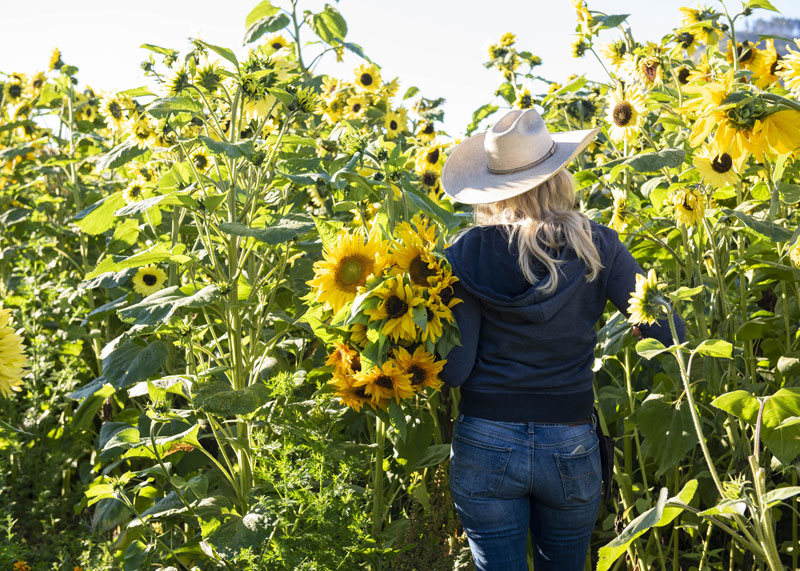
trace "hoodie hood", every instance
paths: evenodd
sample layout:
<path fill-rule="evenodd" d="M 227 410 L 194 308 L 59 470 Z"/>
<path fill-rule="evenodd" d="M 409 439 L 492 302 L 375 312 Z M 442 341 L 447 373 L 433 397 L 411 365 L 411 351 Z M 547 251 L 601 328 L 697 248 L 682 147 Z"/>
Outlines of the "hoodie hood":
<path fill-rule="evenodd" d="M 519 269 L 516 244 L 509 244 L 506 233 L 501 226 L 475 226 L 444 251 L 462 285 L 467 291 L 480 299 L 483 304 L 500 311 L 513 313 L 533 322 L 549 321 L 571 298 L 583 280 L 585 265 L 571 248 L 563 248 L 557 253 L 548 249 L 550 255 L 562 261 L 558 266 L 559 276 L 556 290 L 550 294 L 545 294 L 529 283 Z M 536 276 L 547 279 L 547 268 L 537 260 L 533 265 Z"/>

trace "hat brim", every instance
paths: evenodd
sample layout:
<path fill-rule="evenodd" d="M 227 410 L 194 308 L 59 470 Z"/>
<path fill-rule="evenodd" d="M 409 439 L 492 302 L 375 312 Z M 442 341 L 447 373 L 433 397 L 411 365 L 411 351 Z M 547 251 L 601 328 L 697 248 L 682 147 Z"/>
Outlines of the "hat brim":
<path fill-rule="evenodd" d="M 495 202 L 516 196 L 546 181 L 574 159 L 595 137 L 601 129 L 590 129 L 550 133 L 556 145 L 555 152 L 545 160 L 527 169 L 503 174 L 494 174 L 489 171 L 484 144 L 485 132 L 466 139 L 451 151 L 444 165 L 441 176 L 441 184 L 445 193 L 457 202 L 469 204 L 479 204 Z"/>

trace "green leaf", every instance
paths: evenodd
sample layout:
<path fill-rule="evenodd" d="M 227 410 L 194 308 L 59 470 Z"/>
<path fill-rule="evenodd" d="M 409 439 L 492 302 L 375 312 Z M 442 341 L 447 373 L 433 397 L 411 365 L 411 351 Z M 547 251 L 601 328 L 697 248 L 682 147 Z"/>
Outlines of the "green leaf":
<path fill-rule="evenodd" d="M 712 405 L 737 417 L 754 426 L 756 422 L 760 404 L 757 398 L 746 391 L 742 390 L 736 390 L 719 396 L 711 402 Z"/>
<path fill-rule="evenodd" d="M 220 297 L 219 288 L 215 285 L 209 285 L 193 293 L 186 293 L 177 285 L 162 289 L 144 298 L 138 303 L 125 308 L 118 311 L 120 318 L 127 321 L 139 324 L 148 324 L 167 323 L 179 308 L 197 308 L 213 303 Z M 183 288 L 191 288 L 191 285 Z"/>
<path fill-rule="evenodd" d="M 225 59 L 229 61 L 234 64 L 238 68 L 239 66 L 238 61 L 233 51 L 227 48 L 214 45 L 198 39 L 197 42 L 202 45 L 213 51 Z"/>
<path fill-rule="evenodd" d="M 283 28 L 288 25 L 290 21 L 287 15 L 280 12 L 280 8 L 274 6 L 268 0 L 264 0 L 257 5 L 247 16 L 245 25 L 246 29 L 243 43 L 245 44 L 254 42 L 266 33 L 273 33 Z"/>
<path fill-rule="evenodd" d="M 415 324 L 418 327 L 423 331 L 427 328 L 427 312 L 426 308 L 424 304 L 419 304 L 413 308 L 412 313 L 412 317 Z"/>
<path fill-rule="evenodd" d="M 130 97 L 155 96 L 155 95 L 148 86 L 140 86 L 142 87 L 133 88 L 126 90 L 118 92 L 117 95 L 125 95 Z M 144 47 L 143 45 L 139 47 Z"/>
<path fill-rule="evenodd" d="M 314 217 L 313 219 L 323 245 L 326 250 L 329 250 L 335 246 L 338 241 L 338 234 L 343 225 L 339 222 Z"/>
<path fill-rule="evenodd" d="M 157 456 L 163 458 L 175 452 L 185 451 L 187 447 L 181 445 L 188 445 L 194 448 L 201 448 L 198 438 L 200 426 L 196 424 L 184 431 L 174 435 L 155 438 L 155 449 L 152 442 L 149 438 L 144 440 L 142 445 L 129 450 L 124 454 L 123 458 L 147 458 L 155 460 Z"/>
<path fill-rule="evenodd" d="M 656 474 L 663 474 L 680 462 L 685 459 L 687 452 L 691 451 L 698 443 L 695 433 L 691 429 L 691 415 L 686 401 L 682 400 L 677 406 L 659 395 L 652 395 L 646 399 L 633 415 L 644 438 L 642 445 L 643 453 L 656 461 L 657 469 Z"/>
<path fill-rule="evenodd" d="M 272 521 L 268 515 L 262 513 L 250 512 L 243 517 L 235 516 L 231 517 L 211 534 L 206 540 L 225 559 L 232 560 L 239 555 L 240 550 L 261 547 L 271 533 L 276 522 Z"/>
<path fill-rule="evenodd" d="M 427 467 L 436 466 L 448 459 L 450 454 L 450 444 L 433 444 L 428 447 L 413 467 L 413 470 L 419 470 Z M 405 466 L 408 471 L 410 466 Z"/>
<path fill-rule="evenodd" d="M 706 339 L 695 349 L 699 354 L 713 357 L 717 357 L 731 359 L 732 357 L 732 351 L 733 347 L 731 343 L 723 340 L 715 339 Z"/>
<path fill-rule="evenodd" d="M 415 86 L 411 86 L 413 87 L 408 88 L 403 97 L 403 101 L 404 100 L 414 97 L 419 91 L 419 89 Z"/>
<path fill-rule="evenodd" d="M 452 231 L 460 226 L 462 222 L 462 218 L 455 214 L 446 210 L 430 199 L 426 194 L 419 191 L 403 178 L 401 185 L 407 196 L 418 210 L 444 225 L 448 232 Z"/>
<path fill-rule="evenodd" d="M 172 113 L 202 113 L 204 104 L 189 97 L 182 96 L 180 97 L 167 97 L 157 99 L 146 107 L 147 111 L 155 117 L 160 118 L 168 115 Z"/>
<path fill-rule="evenodd" d="M 787 486 L 784 487 L 773 489 L 764 494 L 763 498 L 768 508 L 772 507 L 784 500 L 800 494 L 800 486 Z"/>
<path fill-rule="evenodd" d="M 516 99 L 516 95 L 515 91 L 514 86 L 507 82 L 505 82 L 497 89 L 497 94 L 501 96 L 509 105 L 513 105 Z"/>
<path fill-rule="evenodd" d="M 635 347 L 636 352 L 641 356 L 649 360 L 658 355 L 668 350 L 661 342 L 653 338 L 646 338 L 638 342 Z"/>
<path fill-rule="evenodd" d="M 679 149 L 668 148 L 657 152 L 647 153 L 642 153 L 624 161 L 624 164 L 628 165 L 638 172 L 653 172 L 665 167 L 677 168 L 684 162 L 685 154 L 683 150 Z"/>
<path fill-rule="evenodd" d="M 668 294 L 668 297 L 673 301 L 677 301 L 689 299 L 693 298 L 704 290 L 706 287 L 701 285 L 693 288 L 682 286 L 676 290 Z"/>
<path fill-rule="evenodd" d="M 764 407 L 762 422 L 766 428 L 776 428 L 788 418 L 793 417 L 800 416 L 800 388 L 782 388 L 775 393 L 766 400 Z"/>
<path fill-rule="evenodd" d="M 344 40 L 347 32 L 347 26 L 346 22 L 338 10 L 329 4 L 325 4 L 325 8 L 322 12 L 312 15 L 311 24 L 314 31 L 323 41 L 331 45 L 335 45 Z"/>
<path fill-rule="evenodd" d="M 625 553 L 630 543 L 653 527 L 662 527 L 670 522 L 682 512 L 684 508 L 677 506 L 665 507 L 667 502 L 688 504 L 693 497 L 697 487 L 697 480 L 693 479 L 688 482 L 677 496 L 667 499 L 668 489 L 662 487 L 656 505 L 636 518 L 613 540 L 599 549 L 598 554 L 599 559 L 596 567 L 596 571 L 607 571 L 618 557 Z"/>
<path fill-rule="evenodd" d="M 145 153 L 146 149 L 139 148 L 133 140 L 127 139 L 100 157 L 97 163 L 97 171 L 105 171 L 117 168 L 123 165 L 137 157 Z"/>
<path fill-rule="evenodd" d="M 238 236 L 246 236 L 255 238 L 267 244 L 274 246 L 285 243 L 314 229 L 315 225 L 314 221 L 310 218 L 304 215 L 296 214 L 287 214 L 285 217 L 279 220 L 274 224 L 265 228 L 249 228 L 239 223 L 224 223 L 220 224 L 220 229 L 226 233 Z"/>
<path fill-rule="evenodd" d="M 116 347 L 109 354 L 105 355 L 106 349 L 101 354 L 102 360 L 102 375 L 94 381 L 102 383 L 107 383 L 118 389 L 124 388 L 152 376 L 158 372 L 165 361 L 168 353 L 167 345 L 159 340 L 143 346 L 131 341 Z"/>
<path fill-rule="evenodd" d="M 498 106 L 487 103 L 474 111 L 471 123 L 469 125 L 466 131 L 466 135 L 469 136 L 477 129 L 481 121 L 489 116 L 498 110 Z"/>
<path fill-rule="evenodd" d="M 741 221 L 749 228 L 767 237 L 774 242 L 784 242 L 792 239 L 792 232 L 782 226 L 773 223 L 769 221 L 758 219 L 742 212 L 728 209 L 722 209 L 725 214 L 731 215 L 736 217 Z"/>
<path fill-rule="evenodd" d="M 146 250 L 125 258 L 115 261 L 113 257 L 105 257 L 94 270 L 85 276 L 86 280 L 94 278 L 104 273 L 111 272 L 116 272 L 128 268 L 136 268 L 169 260 L 179 263 L 184 263 L 192 259 L 182 254 L 186 246 L 181 243 L 177 244 L 171 251 L 165 242 L 158 242 Z"/>
<path fill-rule="evenodd" d="M 233 159 L 237 159 L 249 157 L 254 152 L 254 144 L 253 140 L 249 139 L 243 142 L 237 143 L 230 143 L 226 141 L 218 141 L 204 135 L 198 137 L 207 147 L 213 153 L 221 155 L 225 155 Z"/>
<path fill-rule="evenodd" d="M 780 11 L 774 7 L 768 0 L 749 0 L 745 7 L 752 9 L 758 9 L 756 8 L 764 9 L 776 12 Z"/>
<path fill-rule="evenodd" d="M 597 30 L 616 28 L 628 19 L 629 14 L 604 15 L 594 14 L 592 15 L 593 23 L 592 28 L 594 28 L 594 23 L 598 23 L 600 24 Z"/>
<path fill-rule="evenodd" d="M 103 198 L 81 211 L 73 217 L 76 225 L 85 233 L 89 235 L 96 235 L 101 234 L 115 225 L 115 217 L 114 213 L 125 204 L 123 197 L 121 192 L 117 192 Z"/>
<path fill-rule="evenodd" d="M 800 185 L 792 184 L 778 181 L 777 186 L 781 202 L 787 204 L 794 204 L 800 201 Z"/>
<path fill-rule="evenodd" d="M 148 50 L 161 55 L 169 56 L 173 56 L 177 55 L 178 51 L 168 48 L 164 48 L 160 46 L 145 43 L 145 44 L 140 45 L 140 48 Z"/>
<path fill-rule="evenodd" d="M 198 386 L 192 400 L 195 406 L 205 412 L 225 417 L 250 414 L 265 404 L 270 399 L 270 393 L 267 387 L 260 383 L 255 384 L 240 390 L 234 390 L 228 382 L 220 381 L 209 382 Z"/>

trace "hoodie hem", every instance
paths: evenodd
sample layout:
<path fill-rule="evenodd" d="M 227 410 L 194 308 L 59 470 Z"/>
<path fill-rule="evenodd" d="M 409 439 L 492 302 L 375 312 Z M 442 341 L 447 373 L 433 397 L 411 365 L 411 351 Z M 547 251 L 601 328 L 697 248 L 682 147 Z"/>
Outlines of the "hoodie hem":
<path fill-rule="evenodd" d="M 472 416 L 494 421 L 515 422 L 567 423 L 580 421 L 592 415 L 594 404 L 594 394 L 591 386 L 585 391 L 555 394 L 549 393 L 497 393 L 471 390 L 461 387 L 461 398 L 459 404 L 459 411 L 466 416 Z"/>

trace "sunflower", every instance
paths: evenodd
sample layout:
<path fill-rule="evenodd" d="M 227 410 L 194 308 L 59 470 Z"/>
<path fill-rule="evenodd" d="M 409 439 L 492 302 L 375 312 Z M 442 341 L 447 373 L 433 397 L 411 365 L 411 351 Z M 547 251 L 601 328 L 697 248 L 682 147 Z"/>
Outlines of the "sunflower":
<path fill-rule="evenodd" d="M 576 12 L 577 19 L 581 34 L 587 36 L 591 34 L 591 27 L 593 23 L 593 19 L 588 9 L 583 0 L 571 0 L 572 5 Z"/>
<path fill-rule="evenodd" d="M 191 77 L 185 67 L 181 66 L 174 73 L 167 81 L 167 93 L 171 96 L 177 96 L 187 91 L 192 85 Z"/>
<path fill-rule="evenodd" d="M 675 214 L 677 223 L 686 226 L 692 226 L 701 222 L 705 215 L 705 199 L 698 189 L 694 188 L 686 187 L 671 191 L 668 197 L 669 202 L 675 207 Z"/>
<path fill-rule="evenodd" d="M 788 54 L 784 57 L 775 73 L 783 79 L 786 89 L 790 90 L 793 97 L 800 97 L 800 51 L 794 51 L 791 46 L 787 45 L 786 47 Z M 800 40 L 794 39 L 796 46 L 800 49 Z"/>
<path fill-rule="evenodd" d="M 518 93 L 516 99 L 512 108 L 527 109 L 532 108 L 534 103 L 533 97 L 531 96 L 530 89 L 526 86 Z"/>
<path fill-rule="evenodd" d="M 142 198 L 146 189 L 146 180 L 141 176 L 136 176 L 122 192 L 122 196 L 126 203 L 127 204 L 131 204 Z"/>
<path fill-rule="evenodd" d="M 419 123 L 416 133 L 416 137 L 423 142 L 428 143 L 434 140 L 436 136 L 436 132 L 434 122 L 428 120 L 424 120 Z"/>
<path fill-rule="evenodd" d="M 24 560 L 19 560 L 15 561 L 12 567 L 13 571 L 30 571 L 31 569 L 30 565 Z"/>
<path fill-rule="evenodd" d="M 618 232 L 622 232 L 627 228 L 628 224 L 624 216 L 624 211 L 627 204 L 627 198 L 625 190 L 616 188 L 612 188 L 612 194 L 613 198 L 612 217 L 608 226 Z"/>
<path fill-rule="evenodd" d="M 139 294 L 146 297 L 162 289 L 167 280 L 167 276 L 163 269 L 157 266 L 149 265 L 148 266 L 140 267 L 132 280 L 134 289 Z"/>
<path fill-rule="evenodd" d="M 365 314 L 369 317 L 371 322 L 386 320 L 381 332 L 385 336 L 390 336 L 395 343 L 400 339 L 414 341 L 416 337 L 416 327 L 413 316 L 415 308 L 422 305 L 424 300 L 415 290 L 412 286 L 405 283 L 400 275 L 388 280 L 384 284 L 375 294 L 380 300 L 376 308 L 363 310 Z"/>
<path fill-rule="evenodd" d="M 375 408 L 376 402 L 371 395 L 367 393 L 365 385 L 356 385 L 353 375 L 342 375 L 336 372 L 329 383 L 336 389 L 336 395 L 343 404 L 351 408 L 359 413 L 365 404 L 369 404 Z"/>
<path fill-rule="evenodd" d="M 279 34 L 275 34 L 267 39 L 265 43 L 273 52 L 277 52 L 284 48 L 288 47 L 288 42 L 283 36 Z"/>
<path fill-rule="evenodd" d="M 404 244 L 398 244 L 393 252 L 393 259 L 398 268 L 408 273 L 412 283 L 416 286 L 423 287 L 430 287 L 440 279 L 442 271 L 441 264 L 428 248 L 418 243 L 406 243 Z"/>
<path fill-rule="evenodd" d="M 403 113 L 399 111 L 398 112 L 390 111 L 386 113 L 384 120 L 384 125 L 386 129 L 386 137 L 389 139 L 393 139 L 406 130 L 406 119 Z"/>
<path fill-rule="evenodd" d="M 194 165 L 197 170 L 202 173 L 210 166 L 211 162 L 209 157 L 208 152 L 205 147 L 199 146 L 192 151 L 190 155 L 190 159 Z"/>
<path fill-rule="evenodd" d="M 335 343 L 333 352 L 326 358 L 326 365 L 336 367 L 336 371 L 341 375 L 352 374 L 361 370 L 359 353 L 350 347 L 345 343 Z"/>
<path fill-rule="evenodd" d="M 648 87 L 659 86 L 663 84 L 663 70 L 660 58 L 656 55 L 653 54 L 635 58 L 635 70 L 634 74 L 636 78 Z"/>
<path fill-rule="evenodd" d="M 347 118 L 355 119 L 363 117 L 369 105 L 369 100 L 362 95 L 353 95 L 348 99 L 345 113 Z"/>
<path fill-rule="evenodd" d="M 437 241 L 436 230 L 436 226 L 432 224 L 429 218 L 417 212 L 412 218 L 410 222 L 402 222 L 396 227 L 395 232 L 403 243 L 408 243 L 412 242 L 421 244 L 430 248 L 435 247 Z"/>
<path fill-rule="evenodd" d="M 773 39 L 767 39 L 765 49 L 761 50 L 757 50 L 757 57 L 756 61 L 751 67 L 753 74 L 752 78 L 754 82 L 759 88 L 764 89 L 778 82 L 781 78 L 776 74 L 781 68 L 783 57 L 775 49 Z"/>
<path fill-rule="evenodd" d="M 444 162 L 444 150 L 447 146 L 442 143 L 423 147 L 417 151 L 415 159 L 415 173 L 420 174 L 429 169 L 441 173 Z"/>
<path fill-rule="evenodd" d="M 757 136 L 761 136 L 760 143 L 761 148 L 771 155 L 775 155 L 795 153 L 800 149 L 800 112 L 793 109 L 784 109 L 770 114 L 763 118 L 754 130 Z"/>
<path fill-rule="evenodd" d="M 582 58 L 590 47 L 586 40 L 584 36 L 580 34 L 576 34 L 573 38 L 573 40 L 570 46 L 571 48 L 571 53 L 573 58 Z"/>
<path fill-rule="evenodd" d="M 376 93 L 380 88 L 381 79 L 379 71 L 376 65 L 372 64 L 363 64 L 354 71 L 355 77 L 355 86 L 359 91 Z"/>
<path fill-rule="evenodd" d="M 510 32 L 506 32 L 500 37 L 499 44 L 504 47 L 511 47 L 516 41 L 516 35 Z"/>
<path fill-rule="evenodd" d="M 758 53 L 759 51 L 754 44 L 746 40 L 745 41 L 736 45 L 736 53 L 738 60 L 740 66 L 744 68 L 752 71 L 759 58 Z M 732 65 L 734 60 L 733 50 L 731 45 L 729 45 L 725 55 L 727 61 Z"/>
<path fill-rule="evenodd" d="M 446 308 L 451 309 L 463 300 L 454 296 L 455 292 L 452 285 L 459 280 L 454 276 L 449 268 L 443 269 L 441 279 L 429 290 L 430 297 L 436 297 L 442 304 Z M 446 317 L 448 322 L 452 321 L 452 314 Z"/>
<path fill-rule="evenodd" d="M 42 91 L 46 82 L 46 76 L 44 72 L 38 72 L 32 76 L 30 82 L 30 90 L 34 98 L 41 94 Z"/>
<path fill-rule="evenodd" d="M 722 150 L 716 145 L 712 145 L 703 148 L 696 153 L 693 160 L 693 164 L 701 176 L 704 182 L 718 188 L 730 185 L 734 185 L 738 180 L 737 169 L 735 167 L 733 159 L 729 153 Z M 742 157 L 739 161 L 740 165 L 744 157 Z"/>
<path fill-rule="evenodd" d="M 24 74 L 14 73 L 8 77 L 8 79 L 3 86 L 3 95 L 4 103 L 10 104 L 12 106 L 18 106 L 28 95 L 27 78 Z"/>
<path fill-rule="evenodd" d="M 351 326 L 349 331 L 350 335 L 350 341 L 357 346 L 362 348 L 366 345 L 368 341 L 367 334 L 367 326 L 361 323 L 353 323 Z"/>
<path fill-rule="evenodd" d="M 622 65 L 624 56 L 627 54 L 627 45 L 624 39 L 620 38 L 612 42 L 606 44 L 602 44 L 599 48 L 600 53 L 606 58 L 607 58 L 613 67 L 618 68 Z"/>
<path fill-rule="evenodd" d="M 345 98 L 338 95 L 328 101 L 322 100 L 319 101 L 317 110 L 323 117 L 325 121 L 332 125 L 337 125 L 341 119 L 343 114 L 348 111 Z"/>
<path fill-rule="evenodd" d="M 125 122 L 125 103 L 123 99 L 116 96 L 105 95 L 101 100 L 99 110 L 106 120 L 108 124 L 114 131 L 118 132 L 123 130 Z"/>
<path fill-rule="evenodd" d="M 155 141 L 155 133 L 153 121 L 147 115 L 141 114 L 134 120 L 129 123 L 129 133 L 136 143 L 138 147 L 145 150 L 150 146 L 154 145 Z"/>
<path fill-rule="evenodd" d="M 422 342 L 430 341 L 435 344 L 443 334 L 443 323 L 448 322 L 452 322 L 452 311 L 443 303 L 439 297 L 431 295 L 425 302 L 426 316 L 426 328 L 420 332 L 420 338 Z"/>
<path fill-rule="evenodd" d="M 381 90 L 381 98 L 386 102 L 388 107 L 388 101 L 392 99 L 397 93 L 399 89 L 399 78 L 395 78 L 390 81 L 384 84 Z"/>
<path fill-rule="evenodd" d="M 48 66 L 50 70 L 58 70 L 63 67 L 64 63 L 62 59 L 60 50 L 58 48 L 54 48 L 51 54 Z"/>
<path fill-rule="evenodd" d="M 607 120 L 610 126 L 609 133 L 610 138 L 616 143 L 636 138 L 645 112 L 645 99 L 641 93 L 630 88 L 624 96 L 617 91 L 613 92 L 608 109 Z"/>
<path fill-rule="evenodd" d="M 422 184 L 424 189 L 428 192 L 429 195 L 435 195 L 438 193 L 440 186 L 440 172 L 432 168 L 428 168 L 418 174 L 419 179 Z"/>
<path fill-rule="evenodd" d="M 0 308 L 0 394 L 6 398 L 11 396 L 12 391 L 21 391 L 22 377 L 26 372 L 26 357 L 23 351 L 22 340 L 9 325 L 12 310 Z"/>
<path fill-rule="evenodd" d="M 698 28 L 688 28 L 684 29 L 676 30 L 673 38 L 676 45 L 672 52 L 683 50 L 687 57 L 691 57 L 697 49 L 702 44 L 701 33 Z"/>
<path fill-rule="evenodd" d="M 402 400 L 414 397 L 414 390 L 411 384 L 411 376 L 400 370 L 393 361 L 388 361 L 380 367 L 376 366 L 366 371 L 357 372 L 354 376 L 354 387 L 364 387 L 364 392 L 369 395 L 377 402 L 385 401 L 394 398 L 398 403 Z"/>
<path fill-rule="evenodd" d="M 680 11 L 685 15 L 681 23 L 683 27 L 692 27 L 701 38 L 710 46 L 716 45 L 722 36 L 722 32 L 714 25 L 720 14 L 707 7 L 699 7 L 695 9 L 681 6 Z M 694 24 L 702 24 L 697 26 Z"/>
<path fill-rule="evenodd" d="M 636 278 L 635 290 L 629 299 L 629 305 L 628 309 L 629 315 L 628 322 L 634 325 L 644 323 L 652 324 L 656 322 L 658 318 L 658 314 L 662 311 L 662 298 L 659 291 L 664 285 L 658 282 L 655 270 L 651 269 L 646 276 L 637 273 Z"/>
<path fill-rule="evenodd" d="M 324 76 L 322 83 L 322 98 L 328 102 L 337 98 L 338 93 L 342 85 L 338 78 L 331 76 Z"/>
<path fill-rule="evenodd" d="M 374 274 L 379 276 L 384 264 L 383 244 L 378 240 L 377 235 L 372 235 L 365 243 L 360 235 L 350 233 L 346 231 L 340 231 L 335 244 L 325 248 L 323 254 L 324 260 L 318 261 L 314 264 L 315 277 L 306 283 L 316 289 L 315 296 L 316 300 L 324 304 L 326 309 L 330 309 L 335 313 L 355 298 L 359 288 L 365 284 L 368 277 Z"/>
<path fill-rule="evenodd" d="M 197 71 L 197 77 L 196 81 L 197 85 L 201 87 L 210 93 L 214 93 L 222 86 L 222 76 L 219 70 L 214 63 L 209 62 Z"/>
<path fill-rule="evenodd" d="M 434 355 L 426 351 L 422 346 L 418 346 L 411 355 L 404 347 L 397 347 L 394 351 L 394 361 L 398 369 L 409 376 L 412 388 L 416 391 L 422 391 L 425 387 L 429 387 L 435 390 L 439 390 L 442 384 L 439 375 L 444 365 L 448 361 L 444 360 L 436 361 Z"/>

